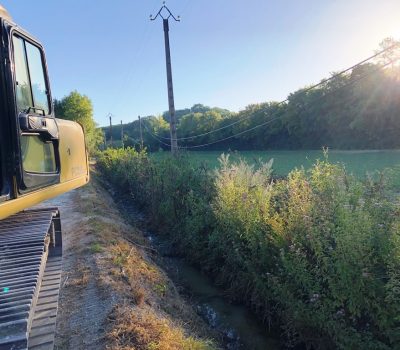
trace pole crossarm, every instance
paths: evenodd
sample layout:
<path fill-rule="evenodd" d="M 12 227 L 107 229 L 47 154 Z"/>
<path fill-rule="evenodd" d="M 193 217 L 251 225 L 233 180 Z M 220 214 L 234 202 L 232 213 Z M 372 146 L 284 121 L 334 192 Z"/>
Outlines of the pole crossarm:
<path fill-rule="evenodd" d="M 158 12 L 155 16 L 151 15 L 150 16 L 150 20 L 154 21 L 155 20 L 159 17 L 160 17 L 164 20 L 169 20 L 167 19 L 172 18 L 176 21 L 179 22 L 180 20 L 180 16 L 175 17 L 174 15 L 165 4 L 165 1 L 164 1 L 162 6 Z"/>

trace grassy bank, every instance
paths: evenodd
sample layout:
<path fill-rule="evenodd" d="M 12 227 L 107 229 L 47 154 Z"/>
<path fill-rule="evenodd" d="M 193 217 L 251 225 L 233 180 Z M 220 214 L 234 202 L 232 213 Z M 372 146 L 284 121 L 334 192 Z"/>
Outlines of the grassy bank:
<path fill-rule="evenodd" d="M 78 246 L 84 253 L 95 261 L 95 269 L 83 264 L 76 277 L 67 280 L 66 289 L 73 288 L 73 294 L 77 294 L 91 283 L 95 283 L 103 293 L 111 294 L 114 305 L 103 326 L 106 330 L 102 346 L 98 349 L 131 350 L 214 350 L 219 348 L 209 339 L 208 329 L 190 305 L 180 297 L 176 287 L 166 274 L 156 263 L 149 245 L 140 227 L 128 224 L 116 208 L 116 204 L 102 186 L 96 173 L 92 171 L 92 179 L 90 184 L 78 190 L 80 201 L 76 204 L 80 220 L 78 229 L 84 238 Z"/>
<path fill-rule="evenodd" d="M 304 343 L 319 349 L 395 349 L 400 347 L 400 219 L 399 190 L 395 170 L 374 179 L 367 178 L 362 181 L 346 173 L 344 168 L 324 161 L 318 162 L 307 171 L 294 169 L 285 179 L 272 180 L 270 163 L 260 163 L 257 168 L 242 161 L 232 163 L 224 156 L 217 171 L 211 171 L 190 161 L 187 157 L 154 159 L 132 150 L 109 150 L 99 157 L 98 165 L 103 174 L 118 190 L 130 193 L 133 199 L 146 210 L 158 232 L 169 236 L 180 253 L 212 275 L 219 284 L 224 285 L 232 297 L 250 305 L 267 324 L 280 325 L 287 346 Z"/>

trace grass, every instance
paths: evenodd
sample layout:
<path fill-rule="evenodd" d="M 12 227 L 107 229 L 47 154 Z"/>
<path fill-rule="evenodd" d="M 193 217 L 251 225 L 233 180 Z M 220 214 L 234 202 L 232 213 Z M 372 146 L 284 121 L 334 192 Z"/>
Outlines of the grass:
<path fill-rule="evenodd" d="M 73 278 L 66 280 L 66 284 L 64 284 L 68 287 L 79 288 L 83 288 L 87 286 L 89 281 L 90 275 L 90 270 L 88 267 L 81 265 L 80 264 L 77 270 L 77 273 Z"/>
<path fill-rule="evenodd" d="M 95 253 L 99 253 L 102 252 L 103 249 L 99 242 L 94 242 L 90 247 L 91 252 L 95 254 Z"/>
<path fill-rule="evenodd" d="M 140 250 L 123 241 L 119 241 L 110 247 L 110 252 L 114 263 L 119 272 L 113 271 L 115 277 L 122 277 L 130 287 L 129 295 L 131 303 L 118 305 L 110 317 L 113 321 L 111 329 L 107 337 L 113 350 L 217 350 L 216 346 L 210 341 L 197 338 L 188 334 L 181 325 L 159 309 L 166 309 L 164 304 L 168 303 L 171 295 L 168 291 L 170 282 L 166 277 L 152 262 L 147 260 Z"/>
<path fill-rule="evenodd" d="M 212 276 L 217 283 L 223 285 L 234 300 L 248 303 L 267 322 L 282 329 L 282 337 L 288 345 L 304 344 L 316 349 L 380 349 L 399 348 L 399 317 L 400 301 L 398 293 L 400 262 L 399 258 L 400 196 L 399 180 L 400 166 L 381 176 L 361 178 L 349 174 L 349 169 L 324 161 L 317 162 L 309 171 L 297 170 L 284 177 L 272 178 L 270 163 L 255 165 L 244 162 L 230 163 L 227 156 L 221 158 L 221 167 L 216 171 L 205 171 L 207 167 L 193 166 L 194 157 L 166 157 L 160 160 L 148 159 L 132 150 L 111 150 L 102 154 L 97 165 L 118 190 L 131 193 L 133 199 L 144 207 L 155 230 L 165 235 L 173 242 L 175 251 L 198 265 Z M 352 152 L 352 157 L 372 155 L 367 152 Z M 381 160 L 387 160 L 383 152 L 377 152 Z M 398 163 L 398 157 L 393 157 L 393 165 Z"/>
<path fill-rule="evenodd" d="M 329 150 L 329 161 L 332 163 L 339 163 L 344 164 L 349 173 L 352 173 L 357 176 L 363 176 L 368 172 L 380 171 L 386 168 L 392 167 L 400 164 L 400 150 L 390 150 L 376 151 L 372 150 L 362 151 L 353 151 Z M 322 150 L 278 151 L 244 151 L 231 153 L 231 160 L 236 160 L 242 158 L 250 163 L 254 163 L 260 160 L 264 162 L 274 158 L 273 168 L 275 174 L 283 176 L 287 175 L 293 169 L 303 167 L 307 169 L 311 168 L 317 159 L 323 159 L 324 155 Z M 188 152 L 189 156 L 194 162 L 207 164 L 208 167 L 213 168 L 218 167 L 218 157 L 224 152 L 220 151 L 198 151 L 196 152 Z M 151 153 L 151 157 L 162 157 L 168 152 Z"/>
<path fill-rule="evenodd" d="M 108 349 L 119 350 L 181 350 L 201 350 L 218 349 L 212 342 L 208 340 L 208 335 L 191 307 L 184 302 L 177 293 L 176 289 L 165 273 L 158 267 L 146 250 L 146 241 L 141 230 L 127 224 L 115 208 L 115 204 L 100 185 L 95 171 L 93 170 L 91 184 L 79 190 L 83 200 L 79 202 L 79 210 L 88 219 L 82 229 L 92 234 L 86 236 L 88 240 L 88 253 L 97 254 L 96 262 L 99 274 L 96 278 L 104 288 L 118 294 L 121 301 L 109 316 L 106 339 Z M 90 270 L 82 266 L 79 270 L 77 277 L 67 282 L 71 286 L 84 288 L 88 283 L 90 276 Z"/>
<path fill-rule="evenodd" d="M 138 349 L 153 350 L 211 350 L 216 348 L 211 343 L 204 341 L 200 341 L 192 337 L 186 336 L 180 328 L 175 326 L 171 321 L 166 318 L 162 318 L 149 308 L 135 309 L 125 306 L 123 307 L 117 307 L 114 311 L 113 317 L 117 320 L 112 331 L 109 336 L 113 343 L 113 350 L 134 350 Z"/>

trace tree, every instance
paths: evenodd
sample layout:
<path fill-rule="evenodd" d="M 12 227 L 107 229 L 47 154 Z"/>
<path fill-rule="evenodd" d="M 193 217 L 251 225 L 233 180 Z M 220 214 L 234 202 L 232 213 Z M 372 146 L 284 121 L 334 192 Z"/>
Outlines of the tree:
<path fill-rule="evenodd" d="M 103 141 L 104 138 L 102 129 L 98 128 L 93 118 L 93 108 L 91 100 L 86 96 L 81 94 L 76 91 L 74 91 L 60 100 L 55 100 L 54 103 L 56 117 L 57 117 L 78 122 L 82 125 L 85 133 L 86 142 L 89 153 L 92 154 Z"/>
<path fill-rule="evenodd" d="M 377 62 L 380 64 L 392 64 L 392 69 L 395 63 L 400 57 L 400 41 L 394 39 L 390 37 L 387 37 L 381 41 L 379 45 L 379 49 L 375 52 L 377 53 L 381 51 L 382 50 L 388 50 L 378 57 Z"/>

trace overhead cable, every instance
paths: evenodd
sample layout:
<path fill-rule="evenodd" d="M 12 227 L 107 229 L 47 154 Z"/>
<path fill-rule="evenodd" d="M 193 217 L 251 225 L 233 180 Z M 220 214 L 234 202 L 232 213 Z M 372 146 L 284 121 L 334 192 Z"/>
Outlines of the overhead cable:
<path fill-rule="evenodd" d="M 283 115 L 275 117 L 255 126 L 224 138 L 220 139 L 210 142 L 198 145 L 180 147 L 186 149 L 191 149 L 205 147 L 218 143 L 225 141 L 232 138 L 236 137 L 264 126 L 269 124 L 281 118 L 282 118 Z M 393 62 L 397 60 L 392 60 L 371 72 L 365 73 L 367 74 L 362 75 L 356 79 L 352 80 L 346 84 L 319 97 L 317 100 L 319 100 L 328 96 L 363 79 L 393 63 Z M 315 101 L 312 102 L 315 103 Z"/>
<path fill-rule="evenodd" d="M 311 86 L 301 91 L 300 94 L 306 94 L 312 90 L 323 85 L 328 82 L 335 79 L 344 74 L 379 56 L 384 53 L 393 49 L 400 44 L 396 43 L 384 49 L 365 59 L 350 67 L 343 70 L 338 73 L 334 74 L 330 77 L 322 80 L 318 83 Z M 241 118 L 236 121 L 218 128 L 210 130 L 210 131 L 195 135 L 186 137 L 177 138 L 176 140 L 179 141 L 189 140 L 208 135 L 230 127 L 240 123 L 245 120 L 250 118 L 254 115 L 250 114 Z M 289 97 L 275 104 L 275 106 L 279 106 L 289 101 L 290 97 Z M 167 137 L 159 136 L 161 138 L 167 140 L 172 140 Z"/>

